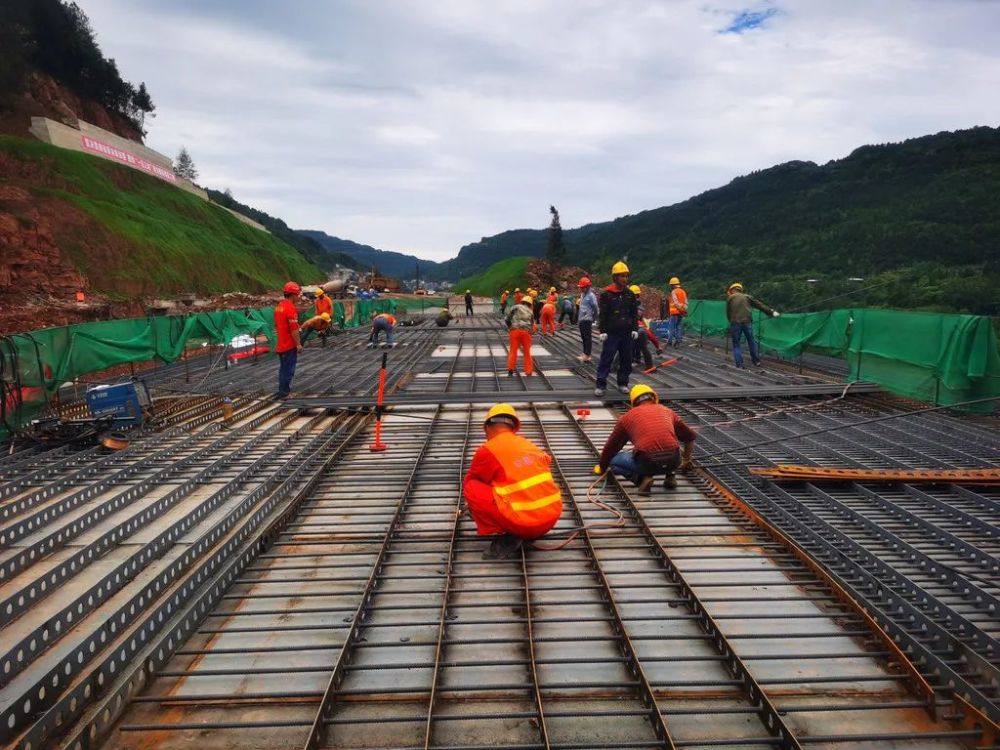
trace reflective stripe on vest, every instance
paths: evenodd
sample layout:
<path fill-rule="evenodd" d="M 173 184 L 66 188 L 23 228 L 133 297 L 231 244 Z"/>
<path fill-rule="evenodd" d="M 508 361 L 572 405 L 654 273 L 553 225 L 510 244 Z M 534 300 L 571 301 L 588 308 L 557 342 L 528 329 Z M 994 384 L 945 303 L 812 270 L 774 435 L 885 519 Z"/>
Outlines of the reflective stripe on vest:
<path fill-rule="evenodd" d="M 561 494 L 549 469 L 550 457 L 528 440 L 513 433 L 505 432 L 490 439 L 486 445 L 503 469 L 505 479 L 494 484 L 494 499 L 501 515 L 520 525 L 529 527 L 554 522 L 562 512 Z"/>

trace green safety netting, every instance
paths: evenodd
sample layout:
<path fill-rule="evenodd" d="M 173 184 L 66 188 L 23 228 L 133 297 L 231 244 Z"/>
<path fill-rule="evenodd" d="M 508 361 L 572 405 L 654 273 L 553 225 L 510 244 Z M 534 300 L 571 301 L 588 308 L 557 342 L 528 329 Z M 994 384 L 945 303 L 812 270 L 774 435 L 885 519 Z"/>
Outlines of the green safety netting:
<path fill-rule="evenodd" d="M 115 366 L 136 362 L 157 361 L 168 363 L 179 359 L 188 345 L 202 343 L 227 344 L 240 334 L 264 335 L 273 349 L 276 338 L 272 307 L 199 313 L 190 315 L 153 317 L 84 323 L 7 336 L 0 339 L 0 384 L 3 390 L 0 405 L 0 438 L 34 418 L 46 405 L 49 398 L 65 383 Z M 336 302 L 334 308 L 335 319 L 348 328 L 367 324 L 373 312 L 396 312 L 397 300 L 354 300 L 346 303 Z M 300 312 L 300 321 L 313 315 L 312 309 Z M 345 309 L 351 310 L 350 318 L 345 317 Z"/>
<path fill-rule="evenodd" d="M 775 319 L 754 312 L 754 331 L 763 349 L 785 358 L 794 358 L 805 352 L 844 358 L 849 366 L 848 380 L 862 379 L 877 382 L 896 394 L 944 405 L 991 397 L 1000 397 L 1000 354 L 990 318 L 983 316 L 927 313 L 864 308 L 860 309 L 836 309 L 811 313 L 785 314 Z M 725 336 L 729 330 L 724 301 L 692 300 L 685 324 L 687 331 L 709 336 Z M 981 411 L 993 411 L 995 404 L 985 403 L 975 408 Z"/>

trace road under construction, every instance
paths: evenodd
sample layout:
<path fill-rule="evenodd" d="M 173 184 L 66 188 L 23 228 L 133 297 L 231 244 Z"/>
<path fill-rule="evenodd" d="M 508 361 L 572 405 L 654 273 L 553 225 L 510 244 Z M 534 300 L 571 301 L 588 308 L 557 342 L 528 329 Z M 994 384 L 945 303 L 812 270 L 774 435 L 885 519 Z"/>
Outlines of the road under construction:
<path fill-rule="evenodd" d="M 161 368 L 143 376 L 158 401 L 154 418 L 122 451 L 20 448 L 0 458 L 0 740 L 11 748 L 442 748 L 1000 748 L 1000 507 L 998 422 L 892 398 L 870 383 L 845 384 L 837 374 L 776 363 L 741 371 L 712 346 L 683 346 L 674 363 L 633 379 L 650 384 L 698 433 L 695 473 L 679 476 L 679 488 L 640 498 L 630 484 L 594 479 L 593 464 L 625 401 L 593 399 L 594 365 L 581 363 L 575 330 L 535 338 L 536 376 L 506 376 L 506 333 L 497 315 L 483 314 L 440 328 L 424 323 L 398 331 L 399 346 L 388 353 L 380 452 L 372 452 L 381 353 L 365 349 L 365 331 L 350 331 L 302 353 L 289 402 L 271 402 L 277 367 L 272 357 L 224 368 L 214 356 Z M 550 537 L 511 560 L 487 561 L 461 497 L 462 477 L 482 438 L 482 417 L 497 400 L 517 406 L 525 436 L 551 453 L 566 510 Z M 224 396 L 233 401 L 233 417 L 223 419 Z"/>

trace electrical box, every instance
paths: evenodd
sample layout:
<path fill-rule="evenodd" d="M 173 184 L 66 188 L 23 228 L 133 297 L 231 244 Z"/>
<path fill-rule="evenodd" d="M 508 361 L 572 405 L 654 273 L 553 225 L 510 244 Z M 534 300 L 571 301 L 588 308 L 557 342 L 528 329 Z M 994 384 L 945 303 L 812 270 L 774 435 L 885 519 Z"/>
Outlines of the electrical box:
<path fill-rule="evenodd" d="M 91 414 L 95 417 L 114 416 L 116 427 L 141 425 L 144 420 L 144 409 L 150 408 L 151 400 L 144 381 L 135 381 L 126 383 L 93 386 L 86 393 L 86 400 Z"/>

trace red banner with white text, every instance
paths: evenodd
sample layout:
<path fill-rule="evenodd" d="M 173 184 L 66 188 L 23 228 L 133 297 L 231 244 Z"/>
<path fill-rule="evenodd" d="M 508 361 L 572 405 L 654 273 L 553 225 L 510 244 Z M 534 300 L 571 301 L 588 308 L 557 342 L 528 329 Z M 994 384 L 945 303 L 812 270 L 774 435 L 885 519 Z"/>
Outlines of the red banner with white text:
<path fill-rule="evenodd" d="M 176 177 L 171 170 L 142 158 L 122 149 L 97 140 L 86 135 L 81 135 L 83 150 L 104 156 L 172 183 L 176 183 Z"/>

